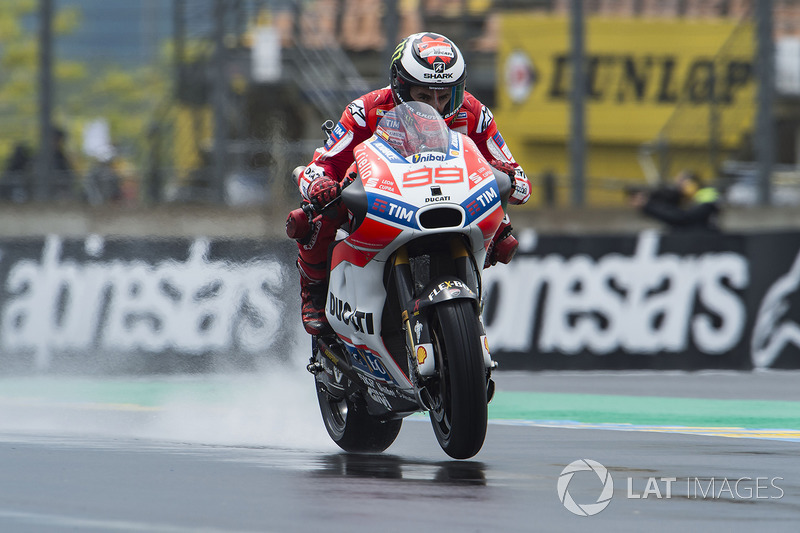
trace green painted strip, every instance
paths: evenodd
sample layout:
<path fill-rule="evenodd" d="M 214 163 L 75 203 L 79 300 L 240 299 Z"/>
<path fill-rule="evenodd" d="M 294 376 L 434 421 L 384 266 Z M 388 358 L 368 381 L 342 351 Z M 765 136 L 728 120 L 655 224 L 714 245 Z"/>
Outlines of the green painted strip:
<path fill-rule="evenodd" d="M 146 407 L 159 407 L 170 401 L 185 399 L 193 402 L 212 403 L 229 401 L 232 395 L 244 390 L 249 386 L 256 387 L 256 382 L 235 382 L 223 379 L 217 381 L 205 379 L 173 379 L 161 381 L 150 379 L 111 379 L 69 378 L 59 377 L 49 378 L 36 377 L 32 378 L 20 378 L 0 379 L 0 398 L 26 399 L 31 401 L 97 403 L 110 404 L 133 404 Z"/>
<path fill-rule="evenodd" d="M 800 429 L 800 402 L 755 400 L 733 400 L 610 395 L 600 395 L 498 391 L 489 406 L 489 415 L 491 419 L 524 420 L 568 420 L 587 423 L 617 423 L 647 425 L 737 427 L 772 429 Z"/>
<path fill-rule="evenodd" d="M 489 406 L 490 419 L 539 421 L 550 420 L 595 423 L 665 426 L 739 427 L 743 428 L 800 430 L 800 401 L 732 400 L 664 397 L 498 391 Z M 163 406 L 175 401 L 185 401 L 210 405 L 223 405 L 244 393 L 263 393 L 265 384 L 261 379 L 221 377 L 217 380 L 205 376 L 158 380 L 121 378 L 117 379 L 67 378 L 59 377 L 0 378 L 0 398 L 38 402 L 85 403 L 137 406 L 146 408 Z"/>

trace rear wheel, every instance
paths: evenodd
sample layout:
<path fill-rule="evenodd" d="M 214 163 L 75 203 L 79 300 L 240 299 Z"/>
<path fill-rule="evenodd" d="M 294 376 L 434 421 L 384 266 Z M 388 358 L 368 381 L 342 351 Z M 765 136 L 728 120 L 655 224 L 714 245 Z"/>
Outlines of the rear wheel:
<path fill-rule="evenodd" d="M 362 397 L 355 395 L 353 399 L 345 398 L 339 399 L 333 398 L 318 386 L 317 394 L 321 412 L 328 434 L 339 447 L 348 452 L 367 453 L 381 452 L 388 448 L 395 440 L 402 426 L 402 419 L 380 420 L 372 416 L 367 411 L 366 404 Z"/>
<path fill-rule="evenodd" d="M 439 444 L 448 455 L 457 459 L 468 459 L 479 452 L 485 439 L 488 414 L 486 387 L 486 373 L 481 346 L 478 320 L 472 303 L 467 300 L 454 300 L 435 306 L 435 314 L 432 324 L 432 335 L 440 379 L 429 387 L 434 405 L 430 412 L 431 422 Z"/>

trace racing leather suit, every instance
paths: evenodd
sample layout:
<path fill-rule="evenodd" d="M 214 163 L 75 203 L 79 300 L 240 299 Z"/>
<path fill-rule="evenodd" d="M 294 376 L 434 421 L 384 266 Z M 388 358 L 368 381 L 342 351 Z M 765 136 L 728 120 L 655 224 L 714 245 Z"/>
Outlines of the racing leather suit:
<path fill-rule="evenodd" d="M 324 145 L 316 150 L 313 160 L 298 177 L 298 186 L 305 202 L 309 200 L 307 190 L 312 181 L 323 174 L 339 182 L 343 180 L 348 169 L 354 161 L 353 149 L 373 134 L 381 117 L 395 106 L 391 89 L 386 87 L 368 93 L 349 104 Z M 462 106 L 449 122 L 450 128 L 468 136 L 474 141 L 482 154 L 490 163 L 497 160 L 513 168 L 515 187 L 509 199 L 510 204 L 521 204 L 528 201 L 531 191 L 531 185 L 523 170 L 517 164 L 499 132 L 490 110 L 467 91 Z M 337 230 L 346 220 L 346 214 L 340 209 L 334 215 L 320 217 L 314 224 L 309 235 L 298 242 L 299 254 L 298 266 L 302 277 L 309 282 L 323 282 L 327 276 L 326 267 L 329 244 L 333 241 Z M 506 216 L 502 227 L 508 226 L 508 217 Z"/>

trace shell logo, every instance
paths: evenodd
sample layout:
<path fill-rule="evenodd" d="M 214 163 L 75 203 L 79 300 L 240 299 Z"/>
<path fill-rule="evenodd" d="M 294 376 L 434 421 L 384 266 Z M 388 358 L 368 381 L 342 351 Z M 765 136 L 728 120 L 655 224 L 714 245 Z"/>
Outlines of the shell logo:
<path fill-rule="evenodd" d="M 421 365 L 424 363 L 427 357 L 427 351 L 424 346 L 419 346 L 416 351 L 416 355 L 418 363 Z"/>

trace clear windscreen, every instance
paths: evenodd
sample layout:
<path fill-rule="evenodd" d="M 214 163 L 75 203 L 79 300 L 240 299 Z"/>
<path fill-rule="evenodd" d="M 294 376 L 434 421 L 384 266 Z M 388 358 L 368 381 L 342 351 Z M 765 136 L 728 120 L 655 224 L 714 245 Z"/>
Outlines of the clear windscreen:
<path fill-rule="evenodd" d="M 430 105 L 419 102 L 407 102 L 399 105 L 386 113 L 379 122 L 375 133 L 382 138 L 402 156 L 406 158 L 416 153 L 429 152 L 447 153 L 450 140 L 450 129 L 436 110 Z"/>

